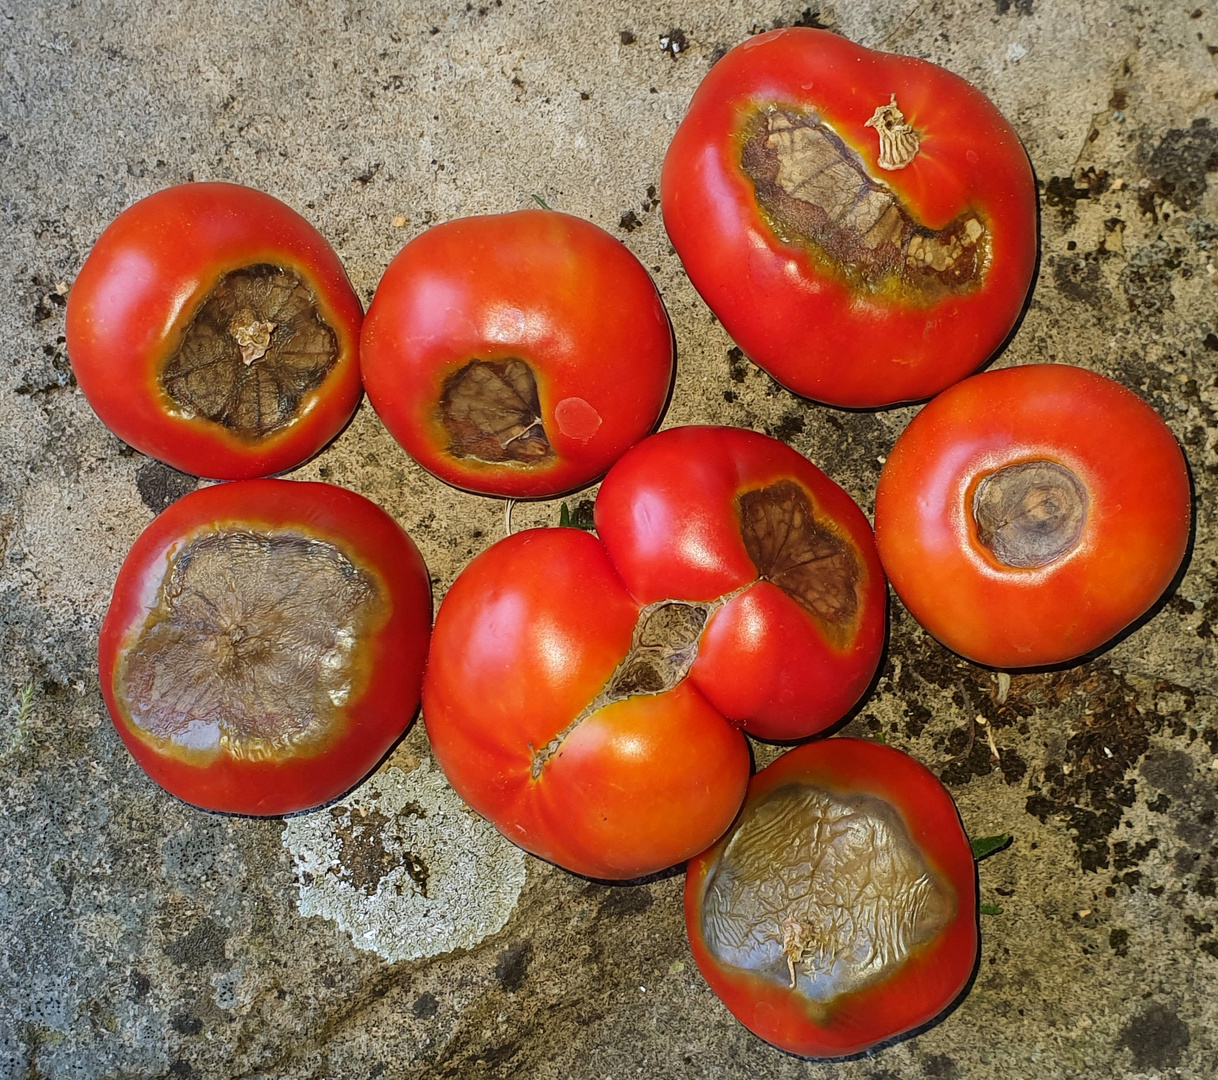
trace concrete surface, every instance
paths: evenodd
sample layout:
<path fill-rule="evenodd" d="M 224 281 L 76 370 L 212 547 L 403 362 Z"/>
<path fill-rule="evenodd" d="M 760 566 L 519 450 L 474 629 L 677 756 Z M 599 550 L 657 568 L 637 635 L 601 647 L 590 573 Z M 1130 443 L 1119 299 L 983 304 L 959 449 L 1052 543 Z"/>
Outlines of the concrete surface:
<path fill-rule="evenodd" d="M 1218 11 L 1211 0 L 897 0 L 640 3 L 635 0 L 420 2 L 1 2 L 0 333 L 6 360 L 0 407 L 1 670 L 0 687 L 0 1077 L 767 1077 L 916 1078 L 1211 1077 L 1218 1074 L 1218 741 L 1216 480 L 1218 317 Z M 683 939 L 679 873 L 621 888 L 585 882 L 500 845 L 435 777 L 418 723 L 369 784 L 434 805 L 449 834 L 417 835 L 423 821 L 368 829 L 360 791 L 311 817 L 256 822 L 195 811 L 156 789 L 126 755 L 103 711 L 94 664 L 95 635 L 121 558 L 154 511 L 195 484 L 124 448 L 96 420 L 72 381 L 63 350 L 63 297 L 102 227 L 139 196 L 187 179 L 230 178 L 271 192 L 307 214 L 335 245 L 365 300 L 400 244 L 434 221 L 530 205 L 534 195 L 617 233 L 654 273 L 675 324 L 681 367 L 667 425 L 712 420 L 775 432 L 821 465 L 869 510 L 880 461 L 914 410 L 846 414 L 796 399 L 742 359 L 693 291 L 667 244 L 654 196 L 664 149 L 697 83 L 721 51 L 759 29 L 798 22 L 824 24 L 863 44 L 930 58 L 977 83 L 1011 119 L 1030 152 L 1043 192 L 1041 276 L 1023 326 L 999 364 L 1055 359 L 1107 372 L 1149 399 L 1184 444 L 1197 488 L 1197 531 L 1186 575 L 1154 617 L 1087 665 L 1015 677 L 1002 706 L 995 675 L 944 652 L 892 602 L 892 640 L 880 684 L 851 727 L 886 735 L 944 775 L 974 836 L 1010 830 L 1014 844 L 981 864 L 983 955 L 975 985 L 955 1010 L 924 1033 L 845 1064 L 804 1063 L 766 1046 L 736 1023 L 700 980 Z M 502 534 L 503 504 L 450 491 L 413 465 L 366 406 L 335 445 L 296 475 L 325 478 L 373 496 L 409 529 L 429 561 L 438 600 L 463 563 Z M 409 846 L 453 849 L 452 879 L 429 910 L 371 910 L 361 901 Z M 517 506 L 516 525 L 557 522 L 556 503 Z M 996 762 L 974 718 L 987 718 L 1000 754 Z"/>

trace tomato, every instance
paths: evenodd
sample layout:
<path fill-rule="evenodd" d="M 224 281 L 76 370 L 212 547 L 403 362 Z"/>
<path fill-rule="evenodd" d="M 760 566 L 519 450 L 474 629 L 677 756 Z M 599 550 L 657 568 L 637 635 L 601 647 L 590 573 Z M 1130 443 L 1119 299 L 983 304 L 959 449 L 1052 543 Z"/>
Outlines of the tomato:
<path fill-rule="evenodd" d="M 257 479 L 201 488 L 170 505 L 141 533 L 120 570 L 100 636 L 99 665 L 102 692 L 119 736 L 150 777 L 175 796 L 205 809 L 276 816 L 319 805 L 341 794 L 367 775 L 407 727 L 417 708 L 431 622 L 430 579 L 421 557 L 407 534 L 379 507 L 356 493 L 327 484 Z"/>
<path fill-rule="evenodd" d="M 978 956 L 977 895 L 971 849 L 950 795 L 934 775 L 906 754 L 880 743 L 835 737 L 791 749 L 752 779 L 743 807 L 731 830 L 710 849 L 689 861 L 684 909 L 691 950 L 704 978 L 738 1020 L 763 1039 L 796 1055 L 819 1058 L 848 1056 L 925 1023 L 943 1011 L 965 988 Z"/>
<path fill-rule="evenodd" d="M 1097 649 L 1150 608 L 1169 585 L 1187 551 L 1191 516 L 1190 482 L 1182 452 L 1167 426 L 1140 398 L 1111 379 L 1082 369 L 1048 363 L 988 372 L 963 381 L 927 404 L 899 437 L 882 470 L 876 497 L 876 536 L 883 564 L 900 598 L 916 619 L 946 646 L 979 663 L 1014 668 L 1055 664 Z"/>
<path fill-rule="evenodd" d="M 995 352 L 1014 325 L 1032 281 L 1037 249 L 1037 196 L 1031 168 L 1017 135 L 989 100 L 964 80 L 928 62 L 864 49 L 826 31 L 793 27 L 760 35 L 732 49 L 704 78 L 667 152 L 660 185 L 665 226 L 693 284 L 744 352 L 790 390 L 833 405 L 870 407 L 927 397 L 971 372 Z"/>
<path fill-rule="evenodd" d="M 485 550 L 459 575 L 440 608 L 423 684 L 424 717 L 435 756 L 456 791 L 513 842 L 570 870 L 596 878 L 629 878 L 664 869 L 703 849 L 728 827 L 742 799 L 751 758 L 740 728 L 771 738 L 802 738 L 836 721 L 863 693 L 878 664 L 884 631 L 886 587 L 866 520 L 846 494 L 798 453 L 767 436 L 724 428 L 682 428 L 651 436 L 631 450 L 608 472 L 594 510 L 599 539 L 574 529 L 539 529 L 517 534 Z"/>
<path fill-rule="evenodd" d="M 69 293 L 66 316 L 67 347 L 77 382 L 102 422 L 124 442 L 187 473 L 225 479 L 265 476 L 295 467 L 325 446 L 351 418 L 362 396 L 358 365 L 358 341 L 363 311 L 336 254 L 311 225 L 283 203 L 264 193 L 229 183 L 190 183 L 154 193 L 121 213 L 96 242 Z"/>
<path fill-rule="evenodd" d="M 449 484 L 479 493 L 512 497 L 544 497 L 581 487 L 602 474 L 623 452 L 654 428 L 666 403 L 674 372 L 672 333 L 663 304 L 647 272 L 623 245 L 593 224 L 553 211 L 530 210 L 456 220 L 431 228 L 408 243 L 386 270 L 364 323 L 361 347 L 363 375 L 369 399 L 396 440 L 424 467 Z"/>

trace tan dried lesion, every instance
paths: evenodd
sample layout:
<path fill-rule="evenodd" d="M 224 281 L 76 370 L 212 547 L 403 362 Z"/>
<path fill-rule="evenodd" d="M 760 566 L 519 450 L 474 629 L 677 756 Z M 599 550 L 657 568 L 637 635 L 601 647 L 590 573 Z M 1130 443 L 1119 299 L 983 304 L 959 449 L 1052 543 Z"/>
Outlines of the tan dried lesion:
<path fill-rule="evenodd" d="M 972 508 L 978 539 L 1000 563 L 1014 568 L 1031 569 L 1043 567 L 1066 557 L 1080 544 L 1088 516 L 1089 500 L 1085 488 L 1073 472 L 1054 462 L 1043 460 L 1031 460 L 1008 466 L 984 476 L 974 491 Z"/>
<path fill-rule="evenodd" d="M 641 609 L 632 633 L 631 648 L 616 667 L 599 694 L 555 737 L 534 752 L 531 774 L 535 780 L 540 776 L 546 763 L 558 750 L 565 739 L 584 720 L 607 706 L 633 696 L 659 694 L 672 690 L 684 680 L 697 657 L 703 632 L 712 614 L 737 594 L 738 590 L 710 602 L 664 600 L 650 604 Z"/>
<path fill-rule="evenodd" d="M 883 978 L 902 965 L 916 949 L 934 939 L 956 914 L 957 900 L 951 885 L 928 866 L 896 809 L 875 796 L 839 794 L 801 783 L 776 790 L 740 817 L 708 878 L 702 911 L 703 941 L 719 962 L 754 973 L 795 990 L 814 1002 L 826 1002 Z"/>
<path fill-rule="evenodd" d="M 180 344 L 164 365 L 159 376 L 161 387 L 180 415 L 212 421 L 251 441 L 263 439 L 294 421 L 309 394 L 323 383 L 340 358 L 337 335 L 321 316 L 312 290 L 292 271 L 260 263 L 223 274 L 186 327 Z"/>
<path fill-rule="evenodd" d="M 206 756 L 222 750 L 238 758 L 259 759 L 320 744 L 331 732 L 345 705 L 361 693 L 369 673 L 361 644 L 385 613 L 380 584 L 330 543 L 307 537 L 236 530 L 206 534 L 186 544 L 173 558 L 159 591 L 156 607 L 123 655 L 116 679 L 116 691 L 133 726 L 151 737 Z"/>
<path fill-rule="evenodd" d="M 851 624 L 860 606 L 858 594 L 862 571 L 852 544 L 819 518 L 806 491 L 793 481 L 783 480 L 766 487 L 742 493 L 736 498 L 742 539 L 760 577 L 776 585 L 819 619 L 831 625 L 843 626 Z"/>
<path fill-rule="evenodd" d="M 475 358 L 445 379 L 438 408 L 439 418 L 449 437 L 448 451 L 456 457 L 470 457 L 492 463 L 540 464 L 553 458 L 553 452 L 542 420 L 536 378 L 530 366 L 522 360 L 487 361 Z"/>
<path fill-rule="evenodd" d="M 941 230 L 924 227 L 908 212 L 888 186 L 871 178 L 861 158 L 830 127 L 812 116 L 774 106 L 759 112 L 745 131 L 741 162 L 743 170 L 752 182 L 761 208 L 781 240 L 811 246 L 848 278 L 875 290 L 895 283 L 924 295 L 966 288 L 981 277 L 988 260 L 989 234 L 980 216 L 969 210 Z"/>

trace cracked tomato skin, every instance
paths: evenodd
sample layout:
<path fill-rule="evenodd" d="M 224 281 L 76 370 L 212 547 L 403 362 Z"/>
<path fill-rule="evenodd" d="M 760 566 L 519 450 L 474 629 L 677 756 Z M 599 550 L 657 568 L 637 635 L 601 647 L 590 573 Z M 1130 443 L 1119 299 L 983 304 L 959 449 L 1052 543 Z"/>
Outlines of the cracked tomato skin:
<path fill-rule="evenodd" d="M 711 616 L 690 676 L 709 701 L 751 734 L 764 739 L 787 740 L 808 737 L 838 721 L 862 696 L 877 670 L 886 630 L 886 584 L 869 523 L 851 497 L 802 455 L 774 438 L 741 429 L 691 426 L 664 431 L 639 444 L 612 469 L 600 488 L 595 508 L 596 527 L 630 593 L 643 605 L 668 597 L 708 601 L 741 588 L 745 590 Z M 857 616 L 835 631 L 759 572 L 742 538 L 736 500 L 740 493 L 793 479 L 806 491 L 818 516 L 830 522 L 858 562 Z"/>
<path fill-rule="evenodd" d="M 900 598 L 918 622 L 949 648 L 978 663 L 1004 668 L 1037 667 L 1071 660 L 1099 648 L 1149 609 L 1170 585 L 1187 551 L 1191 520 L 1191 490 L 1186 464 L 1177 440 L 1155 411 L 1132 392 L 1104 375 L 1064 365 L 1040 364 L 989 371 L 962 381 L 926 405 L 897 440 L 881 472 L 876 497 L 876 537 L 883 564 Z M 980 483 L 1004 468 L 1043 460 L 1070 471 L 1084 491 L 1086 516 L 1073 549 L 1041 566 L 1007 566 L 981 541 L 973 507 Z"/>
<path fill-rule="evenodd" d="M 767 1042 L 808 1059 L 847 1057 L 926 1023 L 944 1011 L 965 989 L 977 960 L 979 948 L 976 876 L 970 845 L 950 794 L 931 772 L 907 754 L 885 745 L 859 739 L 834 737 L 793 748 L 753 777 L 736 826 L 712 847 L 689 861 L 685 890 L 685 918 L 692 954 L 707 983 L 739 1021 Z M 786 984 L 724 962 L 708 946 L 703 927 L 703 910 L 710 881 L 734 832 L 765 797 L 786 787 L 805 785 L 845 797 L 872 796 L 894 808 L 927 868 L 936 874 L 955 900 L 952 916 L 930 940 L 916 945 L 896 970 L 823 1001 L 812 1001 Z"/>
<path fill-rule="evenodd" d="M 720 428 L 687 428 L 646 438 L 609 471 L 598 496 L 596 520 L 601 539 L 572 528 L 537 529 L 514 535 L 483 551 L 459 576 L 440 607 L 424 682 L 423 713 L 434 755 L 457 792 L 511 841 L 569 870 L 598 879 L 626 879 L 662 870 L 701 850 L 728 827 L 740 803 L 749 772 L 749 750 L 739 728 L 770 738 L 801 738 L 834 723 L 862 695 L 878 664 L 885 625 L 885 584 L 866 520 L 848 496 L 796 452 L 766 436 Z M 859 615 L 830 642 L 818 622 L 771 582 L 761 580 L 742 539 L 736 495 L 782 480 L 799 485 L 810 496 L 816 515 L 857 552 Z M 683 677 L 668 689 L 631 692 L 592 708 L 620 669 L 645 606 L 666 600 L 708 604 L 709 619 L 697 634 L 697 655 Z"/>
<path fill-rule="evenodd" d="M 135 542 L 121 567 L 99 637 L 99 671 L 102 692 L 117 732 L 137 762 L 156 783 L 180 799 L 205 809 L 251 815 L 278 815 L 315 807 L 338 797 L 368 775 L 408 726 L 418 707 L 431 623 L 431 592 L 428 572 L 414 542 L 385 511 L 359 494 L 330 484 L 272 479 L 254 479 L 201 488 L 176 501 L 153 520 Z M 179 552 L 196 539 L 235 530 L 333 545 L 357 569 L 374 580 L 383 603 L 354 648 L 360 675 L 350 697 L 335 710 L 335 723 L 308 748 L 249 755 L 234 755 L 225 744 L 199 750 L 151 733 L 134 723 L 119 684 L 124 658 L 155 619 L 163 584 Z"/>
<path fill-rule="evenodd" d="M 75 377 L 95 413 L 112 432 L 129 445 L 186 473 L 219 479 L 264 477 L 291 469 L 316 454 L 339 433 L 352 416 L 362 396 L 357 348 L 364 311 L 334 250 L 311 224 L 279 200 L 253 189 L 227 182 L 181 184 L 150 195 L 124 211 L 108 226 L 90 252 L 68 295 L 66 318 L 67 347 Z M 205 417 L 188 415 L 169 398 L 159 379 L 197 312 L 226 273 L 260 264 L 294 272 L 311 291 L 318 313 L 336 337 L 337 357 L 322 383 L 305 393 L 291 421 L 264 436 L 251 439 Z"/>
<path fill-rule="evenodd" d="M 661 198 L 665 226 L 694 286 L 745 353 L 786 387 L 806 397 L 844 407 L 872 407 L 929 397 L 975 370 L 997 350 L 1018 319 L 1034 273 L 1037 245 L 1037 195 L 1030 165 L 1015 131 L 982 93 L 945 69 L 921 60 L 868 50 L 824 30 L 792 28 L 763 33 L 734 48 L 713 67 L 699 87 L 667 153 L 662 173 Z M 771 105 L 817 119 L 843 143 L 872 182 L 887 189 L 919 228 L 938 230 L 968 212 L 984 223 L 988 237 L 979 277 L 965 288 L 916 295 L 891 279 L 869 288 L 805 239 L 784 239 L 769 221 L 741 161 L 750 123 Z M 915 158 L 901 169 L 879 168 L 879 135 L 866 123 L 892 97 L 922 141 Z"/>
<path fill-rule="evenodd" d="M 524 210 L 505 214 L 468 217 L 432 227 L 410 241 L 387 268 L 368 311 L 361 344 L 363 378 L 370 402 L 395 439 L 426 469 L 453 486 L 478 493 L 518 498 L 548 497 L 583 486 L 603 474 L 622 453 L 654 429 L 666 403 L 674 373 L 673 339 L 666 311 L 650 276 L 626 247 L 599 227 L 573 216 L 549 210 Z M 453 380 L 474 361 L 493 366 L 521 360 L 531 371 L 536 399 L 529 408 L 544 430 L 549 453 L 536 461 L 494 460 L 459 445 L 445 422 L 441 403 Z M 508 446 L 515 428 L 498 433 L 498 442 Z"/>

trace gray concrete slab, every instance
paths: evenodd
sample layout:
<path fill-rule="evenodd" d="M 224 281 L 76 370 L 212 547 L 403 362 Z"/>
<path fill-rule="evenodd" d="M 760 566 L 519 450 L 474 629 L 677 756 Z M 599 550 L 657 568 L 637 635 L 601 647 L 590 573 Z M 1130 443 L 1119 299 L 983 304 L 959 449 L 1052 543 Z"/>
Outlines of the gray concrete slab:
<path fill-rule="evenodd" d="M 1218 541 L 1214 531 L 1218 333 L 1218 11 L 1210 0 L 1075 3 L 1070 0 L 878 0 L 817 3 L 474 2 L 40 3 L 9 0 L 0 5 L 0 332 L 6 364 L 0 399 L 0 696 L 0 1077 L 755 1077 L 931 1078 L 1212 1077 L 1218 1073 L 1214 987 L 1218 974 L 1218 722 L 1214 627 L 1218 622 Z M 729 353 L 731 343 L 685 279 L 652 199 L 665 147 L 697 84 L 721 50 L 766 27 L 816 20 L 863 44 L 929 58 L 973 81 L 1012 119 L 1043 185 L 1042 257 L 1034 301 L 1001 364 L 1053 359 L 1104 371 L 1144 395 L 1182 440 L 1197 488 L 1197 536 L 1186 575 L 1155 617 L 1087 665 L 1014 677 L 1002 712 L 994 674 L 946 653 L 893 602 L 891 646 L 878 687 L 850 729 L 885 734 L 945 777 L 972 834 L 1014 833 L 1012 848 L 980 864 L 983 953 L 976 985 L 952 1013 L 925 1033 L 844 1064 L 805 1063 L 766 1046 L 737 1024 L 701 981 L 684 941 L 678 874 L 627 888 L 588 883 L 500 844 L 437 777 L 418 723 L 373 779 L 334 808 L 286 821 L 218 817 L 189 808 L 153 786 L 128 757 L 106 718 L 95 671 L 95 638 L 121 558 L 156 509 L 194 484 L 125 448 L 99 424 L 71 379 L 64 352 L 63 298 L 103 226 L 140 196 L 188 179 L 230 179 L 269 191 L 304 212 L 334 244 L 365 301 L 398 247 L 433 221 L 530 205 L 534 195 L 617 233 L 653 272 L 675 324 L 681 366 L 667 424 L 720 421 L 777 433 L 828 471 L 869 510 L 880 461 L 914 410 L 846 414 L 799 400 Z M 441 596 L 465 561 L 502 533 L 503 505 L 447 489 L 411 463 L 366 405 L 335 445 L 294 475 L 345 484 L 381 502 L 419 542 Z M 370 798 L 428 801 L 448 831 L 409 838 L 452 856 L 431 908 L 371 904 L 350 877 L 360 847 L 388 842 L 354 824 Z M 516 525 L 557 522 L 554 502 L 518 506 Z M 971 729 L 977 714 L 990 718 L 1000 758 Z M 685 49 L 661 48 L 680 29 Z"/>

